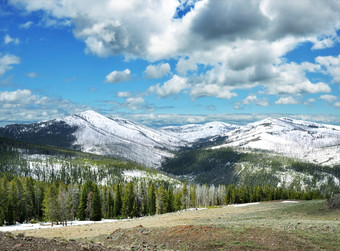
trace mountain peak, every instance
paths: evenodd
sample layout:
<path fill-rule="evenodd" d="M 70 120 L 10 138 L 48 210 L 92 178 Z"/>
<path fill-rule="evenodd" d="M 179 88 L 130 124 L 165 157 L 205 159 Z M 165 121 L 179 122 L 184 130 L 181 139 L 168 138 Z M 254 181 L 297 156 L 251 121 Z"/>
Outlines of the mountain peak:
<path fill-rule="evenodd" d="M 86 111 L 76 114 L 78 116 L 83 117 L 94 116 L 98 117 L 96 116 L 103 116 L 103 115 L 93 110 L 86 110 Z"/>

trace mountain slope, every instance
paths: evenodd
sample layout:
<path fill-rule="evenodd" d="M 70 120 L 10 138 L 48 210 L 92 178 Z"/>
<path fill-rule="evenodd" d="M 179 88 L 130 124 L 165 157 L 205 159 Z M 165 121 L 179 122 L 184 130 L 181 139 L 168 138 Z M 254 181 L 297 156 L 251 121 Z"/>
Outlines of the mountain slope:
<path fill-rule="evenodd" d="M 181 184 L 178 180 L 170 177 L 156 170 L 149 169 L 132 162 L 119 160 L 111 157 L 97 155 L 42 145 L 38 145 L 0 137 L 0 176 L 4 173 L 9 173 L 15 175 L 29 177 L 45 182 L 50 182 L 57 180 L 66 184 L 73 183 L 82 183 L 89 179 L 98 184 L 109 185 L 115 184 L 118 182 L 127 182 L 132 180 L 136 182 L 144 182 L 148 183 L 149 181 L 172 184 Z"/>
<path fill-rule="evenodd" d="M 173 157 L 175 152 L 184 147 L 190 147 L 198 141 L 209 139 L 225 134 L 228 129 L 219 130 L 220 126 L 208 125 L 191 125 L 197 130 L 185 130 L 185 132 L 177 133 L 170 129 L 163 129 L 157 130 L 133 122 L 128 120 L 119 118 L 111 119 L 92 111 L 87 111 L 82 113 L 54 120 L 25 125 L 9 125 L 0 129 L 1 136 L 29 142 L 80 150 L 86 152 L 117 157 L 134 161 L 148 167 L 159 168 L 164 159 Z M 233 126 L 226 126 L 224 127 L 233 129 Z M 203 130 L 206 134 L 199 135 Z"/>
<path fill-rule="evenodd" d="M 314 163 L 331 165 L 340 163 L 340 126 L 328 125 L 286 118 L 274 119 L 273 117 L 253 123 L 249 124 L 227 133 L 227 140 L 219 146 L 215 146 L 214 149 L 225 147 L 235 147 L 249 149 L 259 149 L 282 154 L 286 156 L 296 158 Z"/>
<path fill-rule="evenodd" d="M 328 166 L 313 164 L 286 157 L 276 154 L 255 150 L 247 152 L 239 149 L 231 148 L 221 148 L 219 149 L 205 149 L 189 150 L 179 153 L 175 158 L 167 160 L 162 167 L 161 170 L 174 176 L 194 183 L 205 184 L 213 184 L 217 185 L 224 184 L 235 184 L 243 186 L 259 186 L 270 185 L 276 187 L 281 187 L 292 188 L 296 190 L 317 190 L 325 194 L 340 193 L 340 165 Z"/>
<path fill-rule="evenodd" d="M 117 157 L 133 161 L 148 167 L 159 168 L 166 159 L 172 158 L 182 149 L 196 149 L 215 146 L 212 148 L 234 147 L 248 150 L 257 149 L 264 150 L 318 164 L 333 165 L 340 163 L 340 127 L 304 121 L 285 118 L 276 119 L 270 118 L 243 126 L 237 126 L 219 122 L 212 122 L 199 125 L 171 126 L 158 129 L 154 129 L 125 119 L 119 118 L 110 119 L 93 111 L 87 111 L 82 113 L 54 120 L 24 125 L 9 125 L 0 129 L 0 136 L 28 142 L 79 150 L 86 152 Z"/>
<path fill-rule="evenodd" d="M 213 142 L 223 137 L 229 132 L 240 127 L 238 126 L 229 124 L 221 122 L 211 122 L 204 124 L 192 124 L 181 126 L 170 126 L 161 128 L 162 130 L 172 134 L 176 137 L 189 142 L 194 145 L 201 143 L 208 142 Z"/>

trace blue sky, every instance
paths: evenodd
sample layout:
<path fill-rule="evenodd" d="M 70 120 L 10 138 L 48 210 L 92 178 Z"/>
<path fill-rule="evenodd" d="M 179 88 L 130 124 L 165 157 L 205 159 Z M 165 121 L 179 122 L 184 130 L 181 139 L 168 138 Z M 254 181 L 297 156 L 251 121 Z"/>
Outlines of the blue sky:
<path fill-rule="evenodd" d="M 258 0 L 250 1 L 168 0 L 164 1 L 116 0 L 84 1 L 68 0 L 0 0 L 0 126 L 13 123 L 24 123 L 51 119 L 92 109 L 110 117 L 121 116 L 150 126 L 207 122 L 216 120 L 239 124 L 243 124 L 268 117 L 287 117 L 340 125 L 340 2 L 336 0 L 322 1 L 312 0 L 298 1 L 280 1 Z"/>

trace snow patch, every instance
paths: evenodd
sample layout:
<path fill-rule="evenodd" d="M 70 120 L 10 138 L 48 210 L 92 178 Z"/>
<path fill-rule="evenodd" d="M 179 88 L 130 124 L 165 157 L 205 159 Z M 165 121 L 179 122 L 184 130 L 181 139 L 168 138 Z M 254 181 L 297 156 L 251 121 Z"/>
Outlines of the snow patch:
<path fill-rule="evenodd" d="M 236 207 L 244 207 L 252 205 L 257 205 L 261 203 L 259 202 L 252 202 L 254 203 L 250 203 L 238 204 L 228 205 L 229 208 L 229 206 Z"/>

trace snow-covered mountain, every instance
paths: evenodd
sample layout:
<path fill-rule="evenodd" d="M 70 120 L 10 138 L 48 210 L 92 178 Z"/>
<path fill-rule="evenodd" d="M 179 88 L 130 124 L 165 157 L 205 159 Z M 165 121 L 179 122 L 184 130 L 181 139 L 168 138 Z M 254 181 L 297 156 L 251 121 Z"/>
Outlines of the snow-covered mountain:
<path fill-rule="evenodd" d="M 190 125 L 195 129 L 191 130 L 186 130 L 178 128 L 178 130 L 162 129 L 156 130 L 128 120 L 120 118 L 111 119 L 93 111 L 87 111 L 82 113 L 54 120 L 25 125 L 10 125 L 0 129 L 0 135 L 7 137 L 34 143 L 44 144 L 63 147 L 80 150 L 86 152 L 123 158 L 134 161 L 149 167 L 159 167 L 165 158 L 173 157 L 173 153 L 184 147 L 191 147 L 196 141 L 217 136 L 224 134 L 227 130 L 218 123 L 209 125 Z M 201 131 L 201 137 L 198 136 Z"/>
<path fill-rule="evenodd" d="M 331 165 L 340 163 L 340 126 L 321 124 L 305 121 L 286 118 L 275 119 L 273 118 L 267 118 L 267 119 L 252 123 L 227 133 L 227 140 L 222 144 L 213 148 L 230 147 L 238 147 L 248 149 L 257 149 L 266 150 L 277 153 L 314 163 Z"/>
<path fill-rule="evenodd" d="M 204 124 L 192 124 L 181 126 L 173 126 L 163 127 L 162 130 L 166 131 L 179 138 L 188 142 L 193 143 L 203 140 L 205 141 L 207 140 L 212 141 L 218 137 L 223 137 L 229 132 L 240 127 L 222 122 L 211 122 Z"/>
<path fill-rule="evenodd" d="M 108 118 L 93 111 L 87 111 L 82 113 L 53 120 L 30 124 L 10 125 L 0 129 L 0 136 L 11 138 L 23 141 L 80 150 L 86 152 L 113 156 L 134 161 L 149 167 L 158 168 L 166 158 L 171 158 L 178 150 L 202 146 L 206 146 L 212 143 L 219 144 L 214 148 L 233 147 L 249 149 L 261 149 L 312 162 L 331 165 L 340 163 L 340 127 L 284 118 L 276 119 L 270 118 L 243 126 L 237 126 L 219 122 L 214 122 L 198 125 L 173 126 L 155 129 L 121 118 Z"/>

